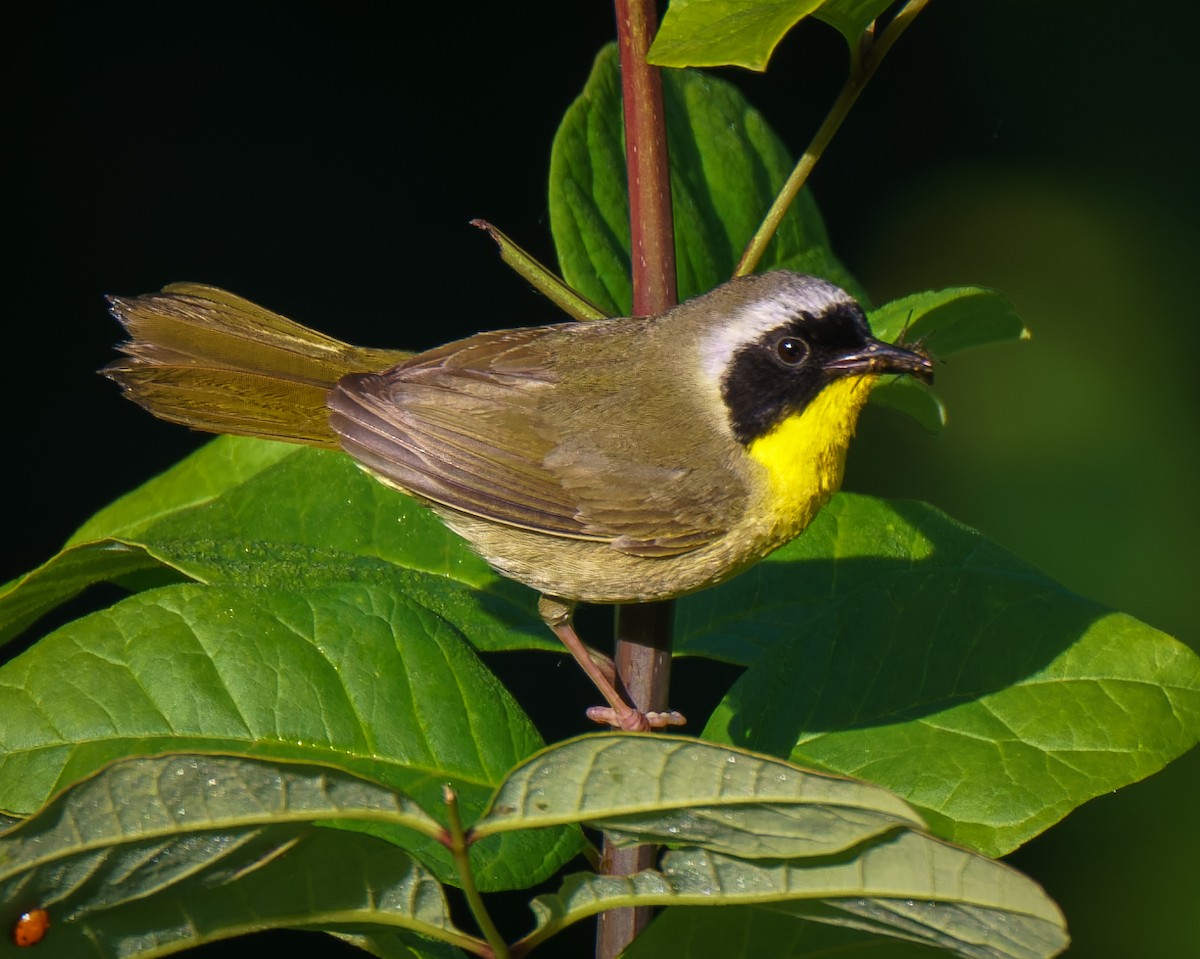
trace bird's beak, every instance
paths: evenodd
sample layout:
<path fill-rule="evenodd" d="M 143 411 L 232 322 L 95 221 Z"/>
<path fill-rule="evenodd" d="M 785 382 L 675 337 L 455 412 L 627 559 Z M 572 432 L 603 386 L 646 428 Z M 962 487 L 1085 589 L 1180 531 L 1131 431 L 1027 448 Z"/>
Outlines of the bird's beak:
<path fill-rule="evenodd" d="M 837 375 L 851 375 L 908 374 L 927 383 L 933 383 L 933 365 L 930 359 L 921 353 L 900 346 L 871 339 L 863 349 L 839 356 L 825 364 L 825 369 Z"/>

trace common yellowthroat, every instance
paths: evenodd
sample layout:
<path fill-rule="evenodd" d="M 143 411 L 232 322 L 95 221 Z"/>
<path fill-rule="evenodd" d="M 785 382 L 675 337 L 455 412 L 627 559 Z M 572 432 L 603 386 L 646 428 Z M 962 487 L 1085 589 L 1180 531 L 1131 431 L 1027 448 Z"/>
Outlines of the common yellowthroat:
<path fill-rule="evenodd" d="M 592 718 L 629 730 L 683 722 L 677 713 L 642 714 L 626 703 L 576 634 L 571 619 L 576 602 L 632 603 L 673 598 L 726 580 L 799 534 L 838 487 L 856 418 L 879 374 L 897 373 L 931 379 L 932 363 L 920 353 L 873 338 L 859 304 L 838 287 L 814 277 L 783 271 L 735 279 L 664 314 L 486 332 L 418 354 L 350 347 L 216 288 L 182 283 L 136 298 L 110 297 L 111 310 L 132 338 L 119 347 L 126 357 L 103 369 L 130 398 L 161 418 L 200 429 L 343 449 L 379 480 L 421 499 L 497 571 L 540 592 L 539 613 L 596 684 L 610 706 L 588 710 Z"/>

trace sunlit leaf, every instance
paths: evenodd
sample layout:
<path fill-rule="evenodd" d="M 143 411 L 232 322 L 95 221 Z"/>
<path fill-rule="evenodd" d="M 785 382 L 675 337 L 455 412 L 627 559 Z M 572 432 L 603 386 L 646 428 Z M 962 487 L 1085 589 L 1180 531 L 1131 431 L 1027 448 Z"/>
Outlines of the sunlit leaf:
<path fill-rule="evenodd" d="M 806 16 L 812 15 L 838 29 L 853 49 L 869 25 L 892 4 L 890 0 L 735 0 L 672 0 L 647 57 L 650 62 L 664 67 L 705 67 L 732 65 L 763 72 L 777 45 L 788 32 Z"/>
<path fill-rule="evenodd" d="M 43 613 L 97 581 L 124 581 L 130 573 L 154 570 L 207 583 L 304 591 L 348 582 L 387 586 L 450 619 L 480 648 L 559 648 L 535 613 L 535 593 L 497 575 L 423 506 L 367 476 L 346 455 L 257 440 L 221 437 L 89 520 L 60 555 L 0 590 L 0 639 L 13 636 Z"/>
<path fill-rule="evenodd" d="M 769 2 L 762 0 L 671 0 L 647 58 L 651 63 L 666 67 L 698 67 L 734 65 L 757 71 L 764 71 L 777 44 L 793 26 L 822 5 L 822 0 L 788 0 Z"/>
<path fill-rule="evenodd" d="M 61 628 L 0 669 L 0 809 L 31 813 L 58 789 L 121 757 L 171 750 L 241 752 L 260 757 L 334 765 L 406 793 L 427 808 L 439 808 L 443 783 L 455 786 L 466 814 L 477 815 L 509 768 L 541 746 L 540 738 L 522 711 L 479 660 L 462 635 L 436 613 L 379 585 L 346 584 L 301 592 L 228 587 L 178 586 L 143 593 Z M 474 847 L 485 888 L 527 883 L 531 876 L 548 874 L 577 848 L 578 836 L 546 830 L 505 836 Z M 445 875 L 451 870 L 442 846 L 391 831 L 385 833 Z"/>
<path fill-rule="evenodd" d="M 1087 800 L 1149 775 L 1192 747 L 1200 736 L 1200 658 L 1170 636 L 1076 595 L 976 532 L 923 505 L 841 494 L 802 537 L 735 580 L 680 602 L 677 649 L 751 664 L 709 720 L 704 736 L 875 782 L 910 800 L 942 835 L 996 856 L 1013 849 Z"/>

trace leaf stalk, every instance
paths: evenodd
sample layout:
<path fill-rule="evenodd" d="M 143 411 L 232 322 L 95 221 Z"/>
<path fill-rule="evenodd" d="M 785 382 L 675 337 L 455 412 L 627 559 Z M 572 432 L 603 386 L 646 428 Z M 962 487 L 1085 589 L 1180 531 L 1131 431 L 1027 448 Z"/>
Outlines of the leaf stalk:
<path fill-rule="evenodd" d="M 735 270 L 735 277 L 754 272 L 786 213 L 866 85 L 874 75 L 886 54 L 915 17 L 927 4 L 929 0 L 910 0 L 877 36 L 873 23 L 865 32 L 858 47 L 852 54 L 849 75 L 841 91 L 753 236 Z"/>
<path fill-rule="evenodd" d="M 475 883 L 469 860 L 469 838 L 463 825 L 456 792 L 448 785 L 443 787 L 443 796 L 447 811 L 450 837 L 449 849 L 453 857 L 463 893 L 471 913 L 491 949 L 484 959 L 510 959 L 510 952 L 507 944 L 492 920 Z"/>

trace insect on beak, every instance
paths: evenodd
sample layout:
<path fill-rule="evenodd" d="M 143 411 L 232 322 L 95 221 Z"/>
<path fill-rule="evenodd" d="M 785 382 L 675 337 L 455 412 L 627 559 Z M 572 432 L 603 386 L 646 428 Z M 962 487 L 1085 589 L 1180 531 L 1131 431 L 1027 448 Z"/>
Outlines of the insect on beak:
<path fill-rule="evenodd" d="M 929 385 L 933 379 L 933 363 L 928 357 L 914 350 L 876 340 L 870 340 L 863 349 L 840 356 L 826 363 L 824 368 L 836 375 L 889 374 L 909 374 Z"/>

